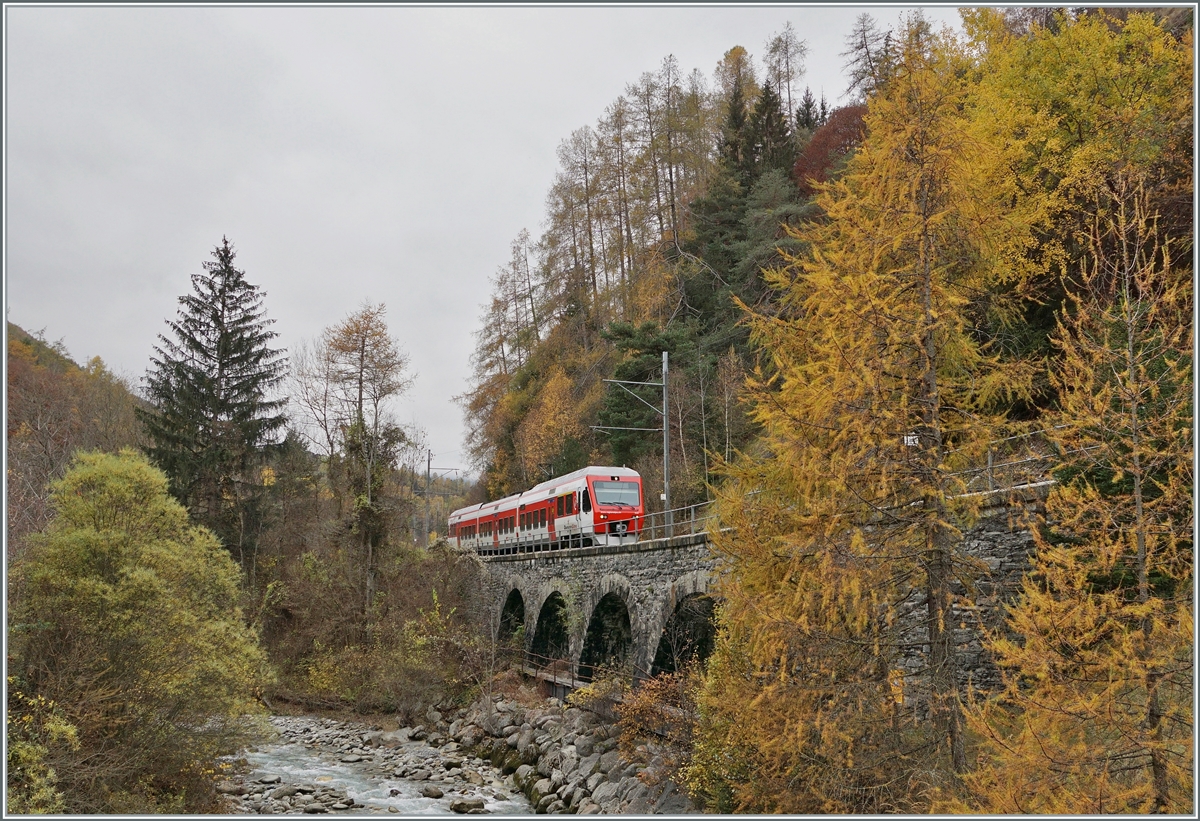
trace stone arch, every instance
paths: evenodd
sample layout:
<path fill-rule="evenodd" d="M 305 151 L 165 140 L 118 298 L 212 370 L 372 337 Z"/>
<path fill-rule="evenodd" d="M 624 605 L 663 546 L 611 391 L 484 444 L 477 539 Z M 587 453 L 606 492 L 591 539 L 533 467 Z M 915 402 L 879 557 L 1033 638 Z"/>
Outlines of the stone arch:
<path fill-rule="evenodd" d="M 651 676 L 676 671 L 682 664 L 694 657 L 704 662 L 712 650 L 715 637 L 714 609 L 717 601 L 709 592 L 711 576 L 706 570 L 697 570 L 676 579 L 665 602 L 656 633 L 657 641 L 651 668 Z"/>
<path fill-rule="evenodd" d="M 539 596 L 540 604 L 537 612 L 533 636 L 529 644 L 529 652 L 534 658 L 535 663 L 540 663 L 546 659 L 560 659 L 571 662 L 571 647 L 569 601 L 565 590 L 556 589 L 553 585 L 543 596 Z"/>
<path fill-rule="evenodd" d="M 618 573 L 607 573 L 602 576 L 597 583 L 588 590 L 583 603 L 583 613 L 585 618 L 589 619 L 602 599 L 610 595 L 615 595 L 624 603 L 632 623 L 636 623 L 636 606 L 631 592 L 632 588 L 630 581 L 624 576 Z"/>
<path fill-rule="evenodd" d="M 526 630 L 526 615 L 524 598 L 520 589 L 514 586 L 507 595 L 500 612 L 497 639 L 499 643 L 504 644 L 520 642 L 523 647 Z"/>
<path fill-rule="evenodd" d="M 578 679 L 591 682 L 598 668 L 604 666 L 619 668 L 633 655 L 633 632 L 629 610 L 624 599 L 617 592 L 611 591 L 601 596 L 592 610 L 582 648 L 578 668 Z"/>
<path fill-rule="evenodd" d="M 536 631 L 537 621 L 548 598 L 556 593 L 560 596 L 570 605 L 575 602 L 576 596 L 566 581 L 558 577 L 554 577 L 547 580 L 521 579 L 513 585 L 521 589 L 526 603 L 527 632 L 531 637 Z"/>

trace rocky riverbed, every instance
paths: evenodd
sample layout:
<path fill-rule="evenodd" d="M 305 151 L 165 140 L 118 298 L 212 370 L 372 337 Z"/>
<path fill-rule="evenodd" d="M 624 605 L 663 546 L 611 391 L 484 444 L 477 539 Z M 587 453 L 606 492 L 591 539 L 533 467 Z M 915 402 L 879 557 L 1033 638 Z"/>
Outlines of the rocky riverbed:
<path fill-rule="evenodd" d="M 648 767 L 623 760 L 617 748 L 617 727 L 593 713 L 552 699 L 531 703 L 495 695 L 447 715 L 431 708 L 423 725 L 388 731 L 368 724 L 313 717 L 272 717 L 271 722 L 280 735 L 276 741 L 245 752 L 243 772 L 221 785 L 233 813 L 342 814 L 404 813 L 518 814 L 697 813 L 690 800 L 671 781 L 650 777 L 663 762 L 650 754 Z"/>
<path fill-rule="evenodd" d="M 510 777 L 505 778 L 496 768 L 478 758 L 463 753 L 460 745 L 435 734 L 431 739 L 421 727 L 387 733 L 369 724 L 306 716 L 275 716 L 269 720 L 279 736 L 243 753 L 241 772 L 218 787 L 227 797 L 229 813 L 288 814 L 450 814 L 529 814 L 533 810 Z"/>

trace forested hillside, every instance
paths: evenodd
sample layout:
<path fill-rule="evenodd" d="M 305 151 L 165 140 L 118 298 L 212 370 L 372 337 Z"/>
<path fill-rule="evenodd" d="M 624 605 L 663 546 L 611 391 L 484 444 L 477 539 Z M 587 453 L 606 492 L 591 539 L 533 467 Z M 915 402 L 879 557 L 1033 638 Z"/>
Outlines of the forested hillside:
<path fill-rule="evenodd" d="M 559 145 L 560 169 L 547 196 L 546 230 L 536 240 L 526 230 L 513 241 L 511 259 L 498 268 L 477 336 L 474 385 L 462 398 L 471 432 L 469 444 L 493 498 L 595 461 L 635 466 L 649 481 L 661 483 L 661 437 L 638 432 L 595 433 L 590 426 L 659 427 L 660 423 L 643 405 L 619 391 L 605 391 L 604 377 L 648 381 L 660 376 L 662 350 L 670 353 L 672 363 L 670 419 L 674 483 L 685 499 L 703 499 L 709 475 L 709 452 L 727 454 L 746 442 L 750 429 L 734 398 L 750 355 L 732 296 L 754 305 L 766 295 L 758 269 L 779 259 L 778 247 L 792 247 L 780 224 L 797 222 L 803 214 L 802 197 L 789 175 L 798 151 L 826 121 L 828 106 L 800 86 L 805 48 L 789 25 L 768 43 L 765 70 L 759 70 L 747 50 L 736 45 L 723 56 L 711 81 L 698 68 L 685 75 L 673 56 L 629 84 L 594 125 L 579 128 Z M 828 146 L 813 174 L 820 174 L 845 148 Z M 654 403 L 654 389 L 639 389 Z"/>
<path fill-rule="evenodd" d="M 658 434 L 597 428 L 657 428 L 653 410 L 602 379 L 654 381 L 670 352 L 669 459 L 676 506 L 714 496 L 722 529 L 712 535 L 723 562 L 716 652 L 670 702 L 695 704 L 697 720 L 679 751 L 680 775 L 713 810 L 799 813 L 976 810 L 999 812 L 1189 812 L 1192 807 L 1192 583 L 1193 27 L 1189 11 L 979 9 L 963 12 L 963 35 L 935 31 L 918 16 L 887 32 L 865 14 L 845 41 L 853 104 L 831 111 L 797 90 L 805 49 L 788 30 L 767 42 L 760 64 L 740 45 L 726 52 L 709 85 L 698 71 L 683 79 L 672 58 L 632 83 L 596 123 L 563 142 L 542 236 L 515 240 L 478 333 L 475 385 L 463 398 L 475 454 L 493 498 L 587 463 L 635 466 L 654 500 L 663 480 Z M 1004 629 L 986 639 L 1005 676 L 1003 693 L 975 694 L 961 667 L 957 627 L 980 569 L 961 543 L 979 508 L 976 478 L 999 442 L 1058 463 L 1029 576 Z M 919 670 L 899 664 L 906 647 L 896 614 L 917 607 L 923 634 Z"/>
<path fill-rule="evenodd" d="M 43 528 L 50 519 L 48 482 L 62 477 L 76 449 L 98 449 L 112 452 L 126 446 L 137 446 L 144 441 L 134 418 L 135 398 L 125 378 L 111 373 L 99 358 L 94 358 L 83 368 L 70 359 L 61 347 L 8 322 L 7 329 L 8 364 L 7 369 L 7 551 L 10 560 L 20 552 L 26 536 Z"/>

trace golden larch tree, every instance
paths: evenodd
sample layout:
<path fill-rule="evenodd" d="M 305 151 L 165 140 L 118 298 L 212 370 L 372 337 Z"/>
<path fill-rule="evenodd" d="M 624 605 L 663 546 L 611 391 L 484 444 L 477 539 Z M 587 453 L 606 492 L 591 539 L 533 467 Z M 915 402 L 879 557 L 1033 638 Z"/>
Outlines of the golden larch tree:
<path fill-rule="evenodd" d="M 1004 671 L 1006 686 L 999 698 L 981 702 L 969 712 L 970 724 L 983 738 L 979 769 L 967 779 L 974 807 L 993 812 L 1052 813 L 1193 813 L 1193 475 L 1192 290 L 1190 273 L 1172 270 L 1172 249 L 1161 239 L 1144 181 L 1131 174 L 1117 174 L 1095 202 L 1088 264 L 1079 277 L 1084 289 L 1061 317 L 1055 342 L 1062 353 L 1062 368 L 1052 376 L 1062 403 L 1052 437 L 1062 460 L 1037 538 L 1037 552 L 1021 595 L 1009 613 L 1008 630 L 991 637 L 990 645 Z"/>
<path fill-rule="evenodd" d="M 962 532 L 972 521 L 978 497 L 967 495 L 969 480 L 1004 420 L 998 410 L 1028 385 L 1028 368 L 992 356 L 981 327 L 987 290 L 998 279 L 997 250 L 1010 228 L 976 175 L 981 146 L 968 138 L 962 110 L 970 75 L 954 42 L 911 20 L 897 43 L 894 71 L 869 107 L 866 140 L 841 179 L 824 187 L 816 200 L 827 219 L 796 234 L 811 242 L 812 255 L 766 275 L 779 296 L 771 314 L 748 314 L 748 323 L 767 364 L 747 385 L 752 416 L 764 431 L 756 454 L 734 462 L 718 498 L 724 529 L 713 536 L 724 561 L 722 631 L 701 703 L 701 727 L 690 778 L 721 809 L 796 812 L 883 812 L 922 809 L 929 789 L 966 768 L 960 701 L 964 675 L 957 662 L 955 584 L 970 583 L 975 564 L 962 552 Z"/>

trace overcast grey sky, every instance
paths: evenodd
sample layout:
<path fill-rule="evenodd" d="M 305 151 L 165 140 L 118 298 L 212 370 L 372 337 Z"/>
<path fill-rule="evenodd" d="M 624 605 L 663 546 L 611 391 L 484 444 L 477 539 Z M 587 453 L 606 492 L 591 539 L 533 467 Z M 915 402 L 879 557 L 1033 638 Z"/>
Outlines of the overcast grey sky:
<path fill-rule="evenodd" d="M 758 60 L 766 41 L 790 21 L 809 49 L 804 84 L 836 104 L 845 87 L 840 53 L 856 16 L 867 10 L 883 25 L 894 25 L 903 10 L 895 6 L 842 5 L 670 6 L 656 7 L 61 7 L 5 6 L 5 295 L 8 320 L 63 344 L 78 362 L 99 355 L 112 369 L 138 381 L 145 372 L 157 336 L 222 235 L 233 241 L 249 281 L 266 290 L 265 306 L 284 348 L 312 338 L 368 300 L 387 303 L 391 331 L 411 357 L 417 383 L 395 410 L 402 421 L 426 429 L 437 466 L 465 466 L 462 413 L 451 397 L 467 390 L 474 331 L 491 274 L 508 259 L 510 242 L 523 227 L 540 236 L 544 199 L 556 169 L 555 147 L 575 129 L 594 123 L 628 85 L 673 53 L 684 75 L 698 67 L 708 78 L 726 50 L 741 44 Z M 958 24 L 954 7 L 924 6 L 930 20 Z"/>

